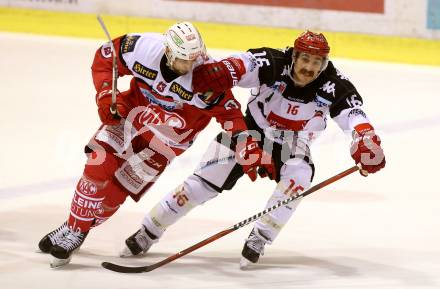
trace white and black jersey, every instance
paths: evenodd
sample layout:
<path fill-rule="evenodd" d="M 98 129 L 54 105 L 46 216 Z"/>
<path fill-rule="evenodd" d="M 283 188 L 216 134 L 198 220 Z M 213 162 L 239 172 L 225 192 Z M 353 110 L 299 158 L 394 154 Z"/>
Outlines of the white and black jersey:
<path fill-rule="evenodd" d="M 247 126 L 250 131 L 261 137 L 260 146 L 271 154 L 278 172 L 278 182 L 288 170 L 293 159 L 301 159 L 310 165 L 312 179 L 314 174 L 314 166 L 310 151 L 310 143 L 325 129 L 328 116 L 335 120 L 341 129 L 348 132 L 352 131 L 356 125 L 370 122 L 362 109 L 363 102 L 362 98 L 348 78 L 335 68 L 332 62 L 328 62 L 327 66 L 314 81 L 303 87 L 296 86 L 292 78 L 292 60 L 293 48 L 281 50 L 263 47 L 231 56 L 240 59 L 244 62 L 246 70 L 237 85 L 241 87 L 252 88 L 247 107 L 246 120 Z M 200 165 L 194 174 L 209 184 L 217 191 L 227 190 L 232 188 L 243 173 L 241 167 L 233 158 L 234 142 L 229 141 L 229 150 L 223 151 L 228 142 L 226 134 L 220 134 L 205 154 Z"/>
<path fill-rule="evenodd" d="M 284 143 L 284 135 L 289 135 L 294 132 L 306 141 L 314 139 L 317 133 L 325 129 L 328 114 L 345 131 L 352 131 L 357 124 L 369 122 L 365 114 L 361 109 L 363 102 L 362 98 L 348 78 L 335 68 L 331 61 L 317 79 L 303 87 L 295 86 L 292 77 L 292 58 L 293 48 L 288 48 L 284 50 L 280 50 L 269 48 L 261 48 L 257 49 L 251 49 L 244 53 L 233 55 L 245 61 L 246 71 L 237 86 L 252 88 L 251 97 L 248 103 L 248 114 L 252 117 L 259 128 L 265 131 L 266 137 L 272 137 L 275 142 Z"/>

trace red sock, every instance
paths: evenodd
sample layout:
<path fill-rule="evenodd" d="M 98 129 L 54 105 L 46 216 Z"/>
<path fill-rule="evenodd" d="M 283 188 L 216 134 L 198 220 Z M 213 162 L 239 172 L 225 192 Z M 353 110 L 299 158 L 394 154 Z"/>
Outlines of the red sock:
<path fill-rule="evenodd" d="M 72 200 L 70 214 L 68 220 L 68 225 L 74 230 L 80 229 L 81 233 L 89 231 L 91 227 L 95 227 L 102 223 L 114 214 L 125 200 L 128 194 L 123 189 L 114 178 L 114 173 L 119 165 L 118 160 L 112 153 L 106 153 L 104 161 L 100 165 L 91 164 L 96 157 L 96 153 L 92 153 L 89 157 L 88 161 L 85 167 L 84 172 L 76 187 L 75 193 Z"/>

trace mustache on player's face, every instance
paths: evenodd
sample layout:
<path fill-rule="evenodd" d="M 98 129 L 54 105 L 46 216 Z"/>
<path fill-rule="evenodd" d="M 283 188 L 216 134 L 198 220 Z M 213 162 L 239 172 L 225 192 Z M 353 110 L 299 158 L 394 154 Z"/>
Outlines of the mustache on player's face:
<path fill-rule="evenodd" d="M 299 73 L 304 75 L 308 77 L 313 77 L 315 73 L 314 71 L 308 71 L 307 69 L 303 68 L 301 68 L 299 72 Z"/>

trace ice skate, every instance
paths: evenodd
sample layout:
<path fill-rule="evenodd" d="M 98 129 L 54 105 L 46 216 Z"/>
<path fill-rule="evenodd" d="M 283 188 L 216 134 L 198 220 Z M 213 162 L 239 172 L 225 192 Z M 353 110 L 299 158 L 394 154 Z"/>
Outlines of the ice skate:
<path fill-rule="evenodd" d="M 68 231 L 65 235 L 60 241 L 60 242 L 53 246 L 49 253 L 54 257 L 50 264 L 51 268 L 55 268 L 63 266 L 69 263 L 71 259 L 74 252 L 78 251 L 80 247 L 84 241 L 88 233 L 87 231 L 83 233 L 79 230 L 73 230 L 68 227 Z"/>
<path fill-rule="evenodd" d="M 146 227 L 143 224 L 140 229 L 128 238 L 127 238 L 125 242 L 125 246 L 120 253 L 120 257 L 127 257 L 146 254 L 150 248 L 154 243 L 158 242 L 158 238 L 155 235 L 148 231 Z"/>
<path fill-rule="evenodd" d="M 67 222 L 64 222 L 61 226 L 45 235 L 40 241 L 38 245 L 40 251 L 44 253 L 50 253 L 50 251 L 54 245 L 58 244 L 68 231 L 68 229 Z"/>
<path fill-rule="evenodd" d="M 240 261 L 240 269 L 245 270 L 248 268 L 251 263 L 257 263 L 260 256 L 264 254 L 264 247 L 266 243 L 269 243 L 269 240 L 262 234 L 258 230 L 254 228 L 245 242 L 242 252 L 242 257 Z"/>

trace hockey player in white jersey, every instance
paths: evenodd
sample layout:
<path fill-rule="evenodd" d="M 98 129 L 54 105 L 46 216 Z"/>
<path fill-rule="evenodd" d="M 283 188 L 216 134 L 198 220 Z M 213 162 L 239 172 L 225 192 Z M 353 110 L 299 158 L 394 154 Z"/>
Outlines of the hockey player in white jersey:
<path fill-rule="evenodd" d="M 206 53 L 206 49 L 198 30 L 190 23 L 185 22 L 172 25 L 164 35 L 155 33 L 129 34 L 113 39 L 117 61 L 119 76 L 128 75 L 133 76 L 129 90 L 117 94 L 116 103 L 116 113 L 109 108 L 115 108 L 112 99 L 112 47 L 108 42 L 97 50 L 92 67 L 92 74 L 96 92 L 96 100 L 99 116 L 103 124 L 98 130 L 86 147 L 88 158 L 83 174 L 76 187 L 67 221 L 58 228 L 44 236 L 38 245 L 42 252 L 50 253 L 54 258 L 51 265 L 55 267 L 66 264 L 70 261 L 73 252 L 80 248 L 91 228 L 101 224 L 113 215 L 128 196 L 137 201 L 144 195 L 173 159 L 191 146 L 199 132 L 205 128 L 213 117 L 221 124 L 227 134 L 232 136 L 247 129 L 238 102 L 234 99 L 230 90 L 214 95 L 201 95 L 192 92 L 192 72 L 194 67 L 212 61 Z M 263 154 L 262 150 L 255 145 L 247 151 L 251 153 Z M 244 140 L 245 144 L 256 144 L 254 140 L 250 138 Z"/>
<path fill-rule="evenodd" d="M 199 92 L 207 92 L 216 95 L 236 85 L 243 87 L 252 88 L 245 119 L 249 130 L 230 139 L 226 134 L 222 133 L 213 141 L 204 156 L 198 169 L 184 181 L 182 185 L 170 193 L 146 215 L 139 230 L 127 239 L 121 256 L 135 255 L 147 252 L 153 243 L 158 241 L 167 228 L 196 206 L 213 198 L 224 190 L 230 190 L 242 175 L 247 164 L 236 160 L 233 152 L 241 150 L 236 148 L 237 139 L 251 135 L 257 140 L 260 147 L 271 154 L 276 168 L 274 173 L 261 170 L 261 175 L 267 175 L 277 183 L 273 193 L 266 205 L 267 208 L 289 197 L 291 193 L 305 191 L 310 187 L 315 171 L 310 151 L 311 142 L 326 128 L 327 116 L 331 117 L 343 131 L 351 133 L 353 137 L 350 152 L 355 163 L 362 166 L 361 174 L 375 173 L 385 166 L 385 159 L 380 140 L 362 108 L 363 100 L 352 83 L 328 59 L 330 48 L 324 35 L 306 31 L 295 40 L 294 45 L 283 50 L 268 48 L 251 49 L 246 52 L 233 55 L 218 62 L 202 65 L 196 68 L 193 75 L 193 90 Z M 272 243 L 294 212 L 298 202 L 273 211 L 257 221 L 244 245 L 240 264 L 243 268 L 251 263 L 256 263 L 263 253 L 265 245 Z M 251 177 L 255 180 L 256 174 Z"/>

